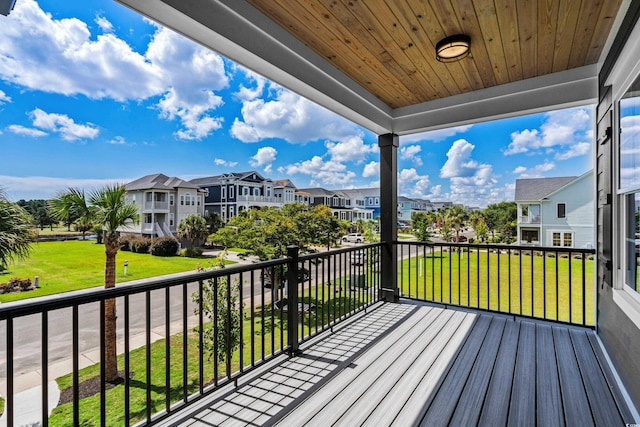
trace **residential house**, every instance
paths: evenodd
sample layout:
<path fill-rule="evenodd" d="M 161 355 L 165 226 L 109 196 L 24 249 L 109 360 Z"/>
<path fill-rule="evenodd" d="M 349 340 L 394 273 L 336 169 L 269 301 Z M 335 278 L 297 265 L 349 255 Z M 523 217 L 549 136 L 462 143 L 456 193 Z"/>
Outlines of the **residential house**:
<path fill-rule="evenodd" d="M 204 202 L 206 213 L 217 213 L 225 222 L 239 213 L 254 207 L 279 207 L 283 204 L 282 197 L 289 197 L 287 193 L 281 192 L 282 196 L 276 198 L 273 180 L 264 177 L 256 171 L 236 172 L 219 175 L 194 179 L 189 181 L 208 192 Z"/>
<path fill-rule="evenodd" d="M 515 194 L 518 212 L 517 233 L 517 240 L 520 244 L 551 247 L 594 248 L 594 203 L 592 192 L 594 186 L 592 170 L 579 177 L 561 177 L 516 179 Z"/>
<path fill-rule="evenodd" d="M 204 215 L 204 205 L 203 200 L 206 193 L 196 185 L 176 177 L 169 177 L 163 174 L 154 174 L 145 176 L 126 184 L 127 193 L 126 198 L 136 204 L 139 214 L 139 220 L 137 224 L 131 224 L 120 231 L 155 237 L 170 236 L 175 234 L 179 223 L 186 216 L 195 214 L 200 216 Z"/>
<path fill-rule="evenodd" d="M 365 202 L 366 197 L 363 194 L 359 189 L 344 189 L 339 191 L 345 196 L 346 206 L 352 208 L 350 221 L 354 222 L 360 220 L 364 220 L 366 221 L 374 219 L 374 210 L 366 207 Z"/>

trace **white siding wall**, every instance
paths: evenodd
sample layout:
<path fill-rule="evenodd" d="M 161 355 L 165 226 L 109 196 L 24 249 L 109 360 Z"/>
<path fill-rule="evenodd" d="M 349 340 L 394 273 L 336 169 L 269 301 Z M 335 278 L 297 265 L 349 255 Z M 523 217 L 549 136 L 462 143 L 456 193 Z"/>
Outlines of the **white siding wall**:
<path fill-rule="evenodd" d="M 548 200 L 542 203 L 541 215 L 542 231 L 542 246 L 553 246 L 553 232 L 573 232 L 573 248 L 593 248 L 595 240 L 594 227 L 593 174 L 589 173 L 566 187 L 549 196 Z M 557 218 L 557 203 L 565 203 L 565 218 Z"/>

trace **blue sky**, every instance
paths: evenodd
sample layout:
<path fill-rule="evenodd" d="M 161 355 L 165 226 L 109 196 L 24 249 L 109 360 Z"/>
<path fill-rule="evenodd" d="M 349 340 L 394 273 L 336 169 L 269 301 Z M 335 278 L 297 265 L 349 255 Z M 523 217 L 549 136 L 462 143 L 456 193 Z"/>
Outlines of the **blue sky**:
<path fill-rule="evenodd" d="M 317 186 L 330 189 L 379 186 L 377 136 L 238 65 L 146 19 L 110 0 L 79 1 L 19 0 L 8 18 L 0 15 L 0 184 L 12 200 L 51 197 L 56 191 L 71 186 L 93 188 L 112 181 L 125 182 L 156 172 L 188 179 L 234 171 L 257 170 L 269 179 L 290 178 L 299 188 Z M 480 207 L 503 200 L 513 200 L 515 178 L 580 175 L 591 168 L 592 107 L 583 107 L 402 137 L 399 155 L 399 195 L 457 202 Z"/>

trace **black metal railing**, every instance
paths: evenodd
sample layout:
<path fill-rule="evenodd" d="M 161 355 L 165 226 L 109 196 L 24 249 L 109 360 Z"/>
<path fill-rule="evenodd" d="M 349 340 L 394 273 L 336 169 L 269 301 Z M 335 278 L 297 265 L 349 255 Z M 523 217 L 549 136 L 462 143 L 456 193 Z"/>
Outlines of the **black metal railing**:
<path fill-rule="evenodd" d="M 595 325 L 594 250 L 586 249 L 449 243 L 396 242 L 398 254 L 398 287 L 403 297 L 434 302 L 574 324 L 590 326 Z"/>
<path fill-rule="evenodd" d="M 0 351 L 0 360 L 6 376 L 6 395 L 5 410 L 8 427 L 15 424 L 15 391 L 23 374 L 41 371 L 42 425 L 130 425 L 134 423 L 153 424 L 281 354 L 297 354 L 301 343 L 379 301 L 380 277 L 378 256 L 380 243 L 299 256 L 297 248 L 291 246 L 288 258 L 252 264 L 200 271 L 169 279 L 148 280 L 142 283 L 3 305 L 0 309 L 0 341 L 5 346 Z M 104 332 L 105 303 L 115 299 L 117 307 L 117 337 L 120 350 L 117 368 L 122 369 L 120 383 L 109 384 L 105 379 Z M 48 384 L 66 362 L 68 375 L 59 378 L 59 384 L 68 386 L 68 402 L 55 409 L 49 419 Z M 98 351 L 100 364 L 83 367 L 84 353 Z M 98 384 L 95 395 L 85 397 L 82 385 L 88 380 Z M 35 340 L 39 343 L 39 354 L 34 356 Z"/>

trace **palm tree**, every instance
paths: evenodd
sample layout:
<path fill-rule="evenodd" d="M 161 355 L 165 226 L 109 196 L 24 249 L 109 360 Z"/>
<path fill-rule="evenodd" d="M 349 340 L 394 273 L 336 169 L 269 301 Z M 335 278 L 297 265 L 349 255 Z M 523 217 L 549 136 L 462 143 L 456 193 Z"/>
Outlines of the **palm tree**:
<path fill-rule="evenodd" d="M 54 198 L 49 201 L 49 206 L 53 216 L 60 220 L 68 220 L 74 212 L 78 214 L 77 223 L 78 228 L 82 231 L 83 240 L 85 239 L 86 231 L 92 228 L 94 217 L 94 209 L 89 203 L 83 189 L 69 187 L 67 190 L 59 191 Z"/>
<path fill-rule="evenodd" d="M 466 221 L 468 217 L 468 214 L 462 205 L 454 205 L 446 210 L 446 216 L 448 220 L 449 225 L 455 229 L 456 235 L 456 241 L 459 241 L 459 235 L 460 231 L 464 226 Z"/>
<path fill-rule="evenodd" d="M 57 194 L 50 204 L 53 214 L 59 218 L 64 218 L 75 209 L 79 211 L 86 219 L 90 218 L 104 230 L 105 262 L 104 288 L 115 288 L 116 276 L 116 256 L 120 246 L 119 241 L 118 228 L 131 221 L 137 221 L 138 216 L 136 204 L 125 201 L 126 190 L 124 185 L 114 184 L 93 191 L 86 198 L 84 190 L 70 188 Z M 118 379 L 116 343 L 116 312 L 115 299 L 107 299 L 105 303 L 105 339 L 104 343 L 105 359 L 105 380 L 110 383 Z"/>
<path fill-rule="evenodd" d="M 197 215 L 188 215 L 182 220 L 178 226 L 177 232 L 179 237 L 187 239 L 190 241 L 190 247 L 193 248 L 196 240 L 205 239 L 208 235 L 207 223 L 205 219 Z"/>
<path fill-rule="evenodd" d="M 32 229 L 32 218 L 24 209 L 16 204 L 9 202 L 4 195 L 4 190 L 0 187 L 0 273 L 6 268 L 7 264 L 16 258 L 20 259 L 28 256 L 35 236 Z"/>

